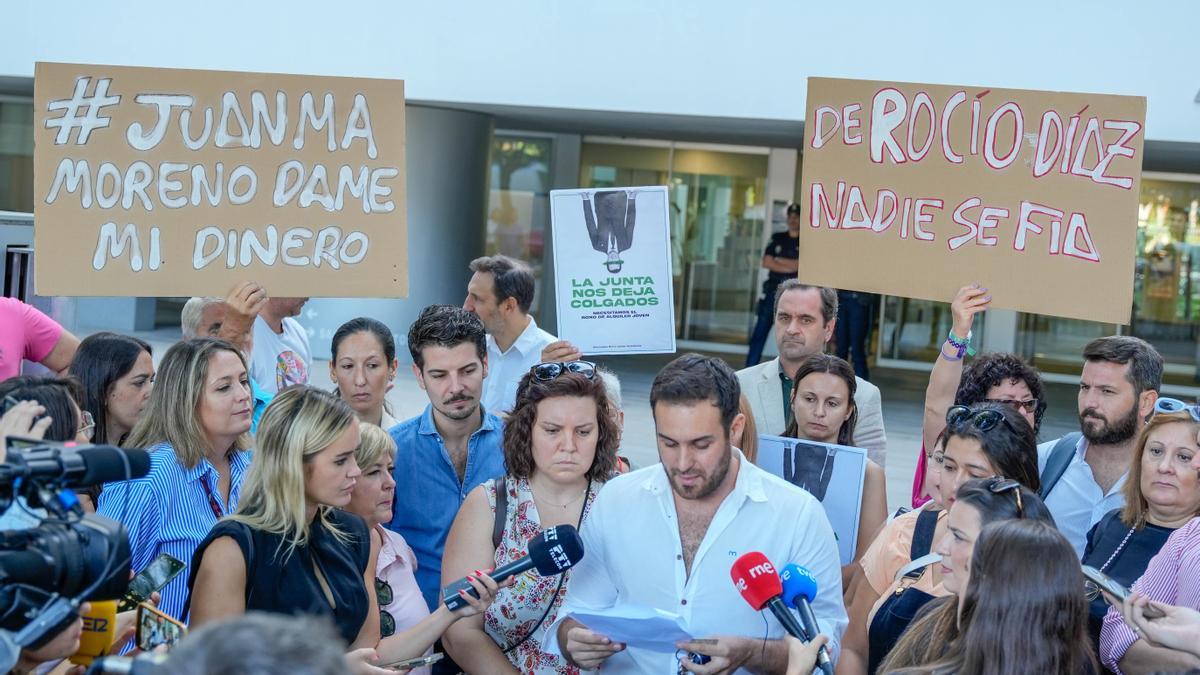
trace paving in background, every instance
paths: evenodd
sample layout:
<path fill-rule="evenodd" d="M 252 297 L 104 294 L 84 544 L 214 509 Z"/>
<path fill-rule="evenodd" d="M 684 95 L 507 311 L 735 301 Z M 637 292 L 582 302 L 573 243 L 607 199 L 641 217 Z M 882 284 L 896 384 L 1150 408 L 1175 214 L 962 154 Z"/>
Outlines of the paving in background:
<path fill-rule="evenodd" d="M 913 477 L 920 449 L 924 394 L 928 376 L 927 372 L 875 369 L 872 380 L 882 391 L 885 427 L 888 439 L 887 484 L 890 510 L 909 504 Z M 621 380 L 626 432 L 622 440 L 621 451 L 636 468 L 658 462 L 649 401 L 649 392 L 655 373 L 673 357 L 661 355 L 601 357 L 594 360 L 615 372 Z M 1041 440 L 1053 439 L 1078 428 L 1076 412 L 1076 386 L 1047 383 L 1048 409 L 1042 425 Z M 402 362 L 388 399 L 395 418 L 404 419 L 420 414 L 429 402 L 408 365 Z M 179 330 L 162 329 L 135 334 L 153 345 L 156 364 L 168 347 L 179 338 Z M 311 384 L 328 389 L 333 388 L 328 361 L 318 361 L 311 366 Z"/>

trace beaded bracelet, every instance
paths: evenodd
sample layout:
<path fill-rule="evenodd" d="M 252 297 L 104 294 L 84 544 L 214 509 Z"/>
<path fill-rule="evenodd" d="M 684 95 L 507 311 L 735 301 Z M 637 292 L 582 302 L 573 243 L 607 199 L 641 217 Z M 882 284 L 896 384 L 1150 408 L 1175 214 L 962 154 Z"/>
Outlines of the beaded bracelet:
<path fill-rule="evenodd" d="M 975 349 L 971 346 L 971 339 L 973 334 L 970 330 L 965 338 L 960 338 L 954 334 L 952 329 L 948 334 L 946 341 L 956 349 L 957 357 L 955 360 L 962 359 L 964 355 L 974 356 L 976 353 Z"/>

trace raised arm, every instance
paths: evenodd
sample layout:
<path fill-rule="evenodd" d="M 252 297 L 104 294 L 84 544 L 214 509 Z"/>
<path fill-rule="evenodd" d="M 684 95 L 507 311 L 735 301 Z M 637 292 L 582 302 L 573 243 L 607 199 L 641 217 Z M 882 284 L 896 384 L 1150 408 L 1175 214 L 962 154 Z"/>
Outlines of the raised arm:
<path fill-rule="evenodd" d="M 959 357 L 955 347 L 945 341 L 941 344 L 939 356 L 935 360 L 926 393 L 922 435 L 924 448 L 933 448 L 937 437 L 945 425 L 945 415 L 953 404 L 963 371 L 963 359 Z M 953 333 L 959 339 L 966 339 L 971 330 L 975 315 L 987 309 L 991 299 L 988 289 L 973 284 L 959 289 L 951 304 Z"/>

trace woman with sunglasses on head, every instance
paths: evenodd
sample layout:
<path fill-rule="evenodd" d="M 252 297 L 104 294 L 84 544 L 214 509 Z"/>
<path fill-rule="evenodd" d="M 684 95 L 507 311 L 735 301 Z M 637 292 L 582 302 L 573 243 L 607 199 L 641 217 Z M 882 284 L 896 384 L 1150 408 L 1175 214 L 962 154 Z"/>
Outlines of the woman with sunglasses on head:
<path fill-rule="evenodd" d="M 443 585 L 476 570 L 496 568 L 525 555 L 527 542 L 540 530 L 560 525 L 581 526 L 600 487 L 614 473 L 619 433 L 602 380 L 595 373 L 595 365 L 584 361 L 540 363 L 521 379 L 514 407 L 505 426 L 503 446 L 508 476 L 485 483 L 468 495 L 447 538 L 442 573 Z M 554 622 L 569 585 L 569 571 L 554 578 L 522 574 L 511 588 L 502 589 L 485 615 L 458 622 L 444 635 L 443 646 L 466 673 L 579 673 L 559 656 L 548 654 L 540 648 L 544 630 Z"/>
<path fill-rule="evenodd" d="M 940 600 L 910 627 L 878 672 L 890 675 L 917 675 L 951 673 L 978 675 L 1022 675 L 1026 673 L 1098 674 L 1095 655 L 1086 634 L 1086 602 L 1078 589 L 1084 580 L 1072 545 L 1048 520 L 1032 516 L 1034 499 L 1047 519 L 1049 514 L 1034 494 L 1018 487 L 1026 501 L 1026 518 L 995 520 L 974 531 L 973 542 L 955 542 L 946 583 L 955 587 L 956 596 Z M 964 494 L 953 508 L 957 510 L 968 498 L 965 485 Z"/>
<path fill-rule="evenodd" d="M 922 436 L 923 443 L 914 478 L 913 509 L 937 497 L 931 487 L 931 478 L 939 469 L 935 462 L 935 441 L 943 427 L 947 410 L 954 405 L 973 405 L 985 402 L 1001 403 L 1014 407 L 1033 428 L 1036 436 L 1046 409 L 1046 403 L 1042 380 L 1038 371 L 1017 355 L 1009 353 L 982 353 L 964 368 L 966 356 L 975 356 L 971 343 L 973 318 L 988 308 L 991 298 L 986 288 L 973 284 L 960 289 L 951 303 L 952 327 L 935 360 L 926 392 Z"/>
<path fill-rule="evenodd" d="M 920 608 L 928 602 L 949 592 L 944 586 L 934 546 L 945 537 L 948 516 L 930 504 L 922 509 L 904 514 L 887 525 L 861 559 L 845 595 L 850 622 L 843 640 L 838 672 L 847 674 L 872 673 Z M 934 440 L 943 449 L 937 465 L 941 470 L 935 479 L 943 508 L 950 508 L 961 485 L 969 480 L 1007 475 L 1034 493 L 1040 486 L 1034 430 L 1009 405 L 985 403 L 972 406 L 954 406 L 948 411 L 942 437 Z"/>
<path fill-rule="evenodd" d="M 803 361 L 795 373 L 790 404 L 793 412 L 793 419 L 783 434 L 787 437 L 854 447 L 853 433 L 857 418 L 857 410 L 854 401 L 856 382 L 854 371 L 844 359 L 826 354 L 814 354 Z M 886 478 L 882 467 L 867 459 L 860 509 L 859 527 L 856 545 L 856 563 L 887 521 Z M 847 584 L 854 567 L 853 562 L 843 568 L 843 585 Z"/>
<path fill-rule="evenodd" d="M 1145 606 L 1150 601 L 1163 605 L 1176 605 L 1200 611 L 1200 517 L 1193 517 L 1171 533 L 1129 590 L 1138 607 L 1131 602 L 1110 607 L 1104 618 L 1100 636 L 1100 656 L 1104 666 L 1117 673 L 1178 672 L 1200 669 L 1200 659 L 1197 655 L 1158 644 L 1151 644 L 1133 619 L 1135 615 L 1146 621 Z M 1159 398 L 1147 429 L 1154 428 L 1156 419 L 1166 416 L 1200 422 L 1200 406 L 1188 405 L 1175 399 Z M 1200 455 L 1193 454 L 1193 460 L 1187 469 L 1192 472 L 1200 471 Z M 1186 454 L 1185 438 L 1181 435 L 1176 440 L 1180 445 L 1175 450 Z M 1193 430 L 1192 443 L 1200 441 Z M 1171 425 L 1184 428 L 1191 425 Z"/>
<path fill-rule="evenodd" d="M 1125 505 L 1108 513 L 1090 531 L 1082 563 L 1097 568 L 1127 588 L 1142 575 L 1152 557 L 1157 554 L 1172 532 L 1200 514 L 1200 478 L 1190 464 L 1200 455 L 1200 423 L 1187 412 L 1183 403 L 1174 399 L 1159 398 L 1151 419 L 1138 438 L 1128 476 L 1123 488 Z M 1093 585 L 1089 585 L 1090 614 L 1089 633 L 1098 646 L 1102 623 L 1109 607 L 1105 599 Z"/>

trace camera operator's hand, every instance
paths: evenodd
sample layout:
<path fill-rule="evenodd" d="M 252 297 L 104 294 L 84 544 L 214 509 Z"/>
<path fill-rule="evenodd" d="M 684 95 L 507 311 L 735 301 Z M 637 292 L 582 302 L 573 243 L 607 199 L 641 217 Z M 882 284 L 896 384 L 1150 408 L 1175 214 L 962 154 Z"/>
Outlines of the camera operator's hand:
<path fill-rule="evenodd" d="M 3 461 L 7 445 L 7 436 L 14 436 L 41 440 L 53 420 L 50 416 L 45 416 L 46 410 L 43 406 L 35 401 L 20 401 L 5 412 L 0 418 L 0 461 Z"/>

